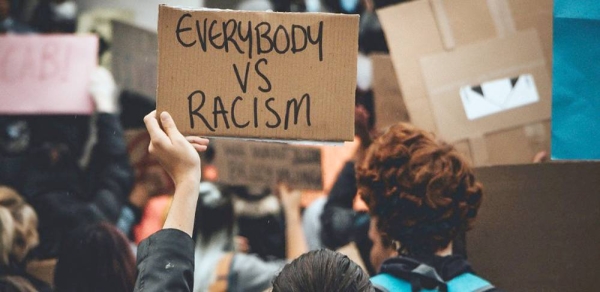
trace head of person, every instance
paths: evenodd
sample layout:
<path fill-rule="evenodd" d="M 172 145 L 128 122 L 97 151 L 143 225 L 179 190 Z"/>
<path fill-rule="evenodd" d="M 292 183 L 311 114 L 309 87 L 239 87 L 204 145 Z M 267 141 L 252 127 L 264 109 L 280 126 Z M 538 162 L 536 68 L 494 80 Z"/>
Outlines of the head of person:
<path fill-rule="evenodd" d="M 29 252 L 39 244 L 39 236 L 37 231 L 38 223 L 38 218 L 33 208 L 25 202 L 23 198 L 14 190 L 8 187 L 0 186 L 0 219 L 2 238 L 1 248 L 2 250 L 2 265 L 8 265 L 11 263 L 19 264 L 23 262 Z"/>
<path fill-rule="evenodd" d="M 230 196 L 220 190 L 214 183 L 204 182 L 200 186 L 200 194 L 197 206 L 193 233 L 196 241 L 206 244 L 212 240 L 215 235 L 220 234 L 225 234 L 228 240 L 233 240 L 235 224 L 235 220 L 232 201 Z"/>
<path fill-rule="evenodd" d="M 327 291 L 345 291 L 352 292 L 373 291 L 369 276 L 355 263 L 346 256 L 334 251 L 323 249 L 306 253 L 285 266 L 280 273 L 274 280 L 272 292 L 287 291 L 304 291 L 308 292 Z"/>
<path fill-rule="evenodd" d="M 365 157 L 357 166 L 357 180 L 358 192 L 369 207 L 373 222 L 372 226 L 381 237 L 383 243 L 387 241 L 393 243 L 402 255 L 433 255 L 447 249 L 460 232 L 469 230 L 473 225 L 482 201 L 482 185 L 476 180 L 472 169 L 462 156 L 451 146 L 437 140 L 434 135 L 408 124 L 402 123 L 393 126 L 385 133 L 374 141 L 367 151 Z"/>
<path fill-rule="evenodd" d="M 74 291 L 113 291 L 118 292 L 133 291 L 135 282 L 136 272 L 135 258 L 127 240 L 123 234 L 113 226 L 107 223 L 97 223 L 83 226 L 73 231 L 62 244 L 60 250 L 54 278 L 56 290 L 64 292 Z"/>

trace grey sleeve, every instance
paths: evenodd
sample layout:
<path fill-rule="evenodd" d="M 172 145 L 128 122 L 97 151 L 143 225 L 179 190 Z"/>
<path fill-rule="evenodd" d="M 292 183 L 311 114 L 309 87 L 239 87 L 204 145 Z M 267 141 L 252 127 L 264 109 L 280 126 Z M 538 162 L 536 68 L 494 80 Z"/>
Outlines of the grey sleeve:
<path fill-rule="evenodd" d="M 267 262 L 254 255 L 236 253 L 233 259 L 229 277 L 229 291 L 238 292 L 238 291 L 251 292 L 262 292 L 270 287 L 275 276 L 276 276 L 286 263 L 285 261 L 279 261 Z"/>

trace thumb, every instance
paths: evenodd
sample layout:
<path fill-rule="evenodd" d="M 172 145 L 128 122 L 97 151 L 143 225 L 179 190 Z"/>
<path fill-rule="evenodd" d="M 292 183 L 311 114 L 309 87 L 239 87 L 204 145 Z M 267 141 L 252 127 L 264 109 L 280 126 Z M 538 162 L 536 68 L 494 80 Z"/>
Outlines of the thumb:
<path fill-rule="evenodd" d="M 160 115 L 161 123 L 164 130 L 169 137 L 172 138 L 176 135 L 181 135 L 177 128 L 176 124 L 171 116 L 168 112 L 163 111 Z"/>

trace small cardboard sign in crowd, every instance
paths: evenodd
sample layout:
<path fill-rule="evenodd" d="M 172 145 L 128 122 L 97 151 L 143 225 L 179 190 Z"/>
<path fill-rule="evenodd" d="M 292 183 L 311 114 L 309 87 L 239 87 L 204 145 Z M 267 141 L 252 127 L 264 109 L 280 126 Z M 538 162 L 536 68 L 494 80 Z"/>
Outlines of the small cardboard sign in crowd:
<path fill-rule="evenodd" d="M 93 112 L 94 107 L 88 91 L 91 75 L 97 64 L 98 38 L 93 36 L 57 35 L 0 35 L 0 114 L 89 114 Z"/>

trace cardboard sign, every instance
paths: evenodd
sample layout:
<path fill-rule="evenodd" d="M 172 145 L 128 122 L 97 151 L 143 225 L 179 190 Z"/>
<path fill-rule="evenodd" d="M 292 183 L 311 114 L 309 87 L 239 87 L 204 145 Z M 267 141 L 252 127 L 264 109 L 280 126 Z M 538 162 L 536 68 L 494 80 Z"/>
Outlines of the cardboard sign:
<path fill-rule="evenodd" d="M 205 10 L 184 10 L 160 5 L 158 34 L 159 42 L 159 61 L 157 111 L 170 111 L 183 134 L 270 139 L 326 141 L 336 142 L 352 140 L 354 135 L 354 107 L 358 37 L 358 15 L 310 14 Z"/>
<path fill-rule="evenodd" d="M 598 95 L 600 88 L 600 72 L 597 65 L 597 61 L 600 57 L 600 39 L 591 36 L 600 34 L 600 2 L 588 0 L 571 1 L 555 0 L 554 21 L 555 40 L 554 38 L 554 89 L 552 115 L 552 159 L 567 159 L 596 160 L 600 159 L 600 140 L 598 136 L 600 129 L 600 99 Z"/>
<path fill-rule="evenodd" d="M 438 131 L 443 138 L 452 142 L 462 139 L 479 136 L 487 133 L 543 120 L 550 118 L 551 104 L 551 83 L 539 40 L 535 30 L 516 33 L 501 39 L 495 39 L 480 43 L 461 47 L 452 51 L 421 58 L 422 68 Z M 502 111 L 501 109 L 494 112 L 485 111 L 465 111 L 464 104 L 461 100 L 461 87 L 485 83 L 499 79 L 518 76 L 523 74 L 530 74 L 534 76 L 542 98 L 539 102 L 518 107 L 514 106 Z M 488 93 L 487 105 L 494 109 L 499 108 L 489 98 L 492 94 Z M 505 92 L 496 86 L 495 94 L 500 95 Z M 469 119 L 470 112 L 477 118 Z M 503 94 L 503 99 L 511 95 Z"/>
<path fill-rule="evenodd" d="M 372 87 L 374 98 L 375 108 L 376 126 L 379 130 L 385 128 L 400 122 L 409 122 L 409 117 L 407 111 L 398 83 L 391 59 L 389 55 L 376 54 L 370 56 L 373 68 L 373 83 Z"/>
<path fill-rule="evenodd" d="M 597 182 L 600 175 L 600 163 L 576 163 L 571 162 L 513 166 L 499 166 L 476 169 L 476 177 L 484 184 L 484 193 L 483 202 L 473 230 L 467 233 L 468 258 L 477 274 L 489 280 L 497 287 L 505 291 L 593 291 L 597 289 L 597 271 L 600 267 L 600 250 L 598 246 L 600 239 L 600 190 Z"/>
<path fill-rule="evenodd" d="M 0 39 L 0 114 L 91 114 L 95 109 L 88 91 L 91 75 L 97 64 L 98 39 L 94 36 L 54 35 L 2 35 Z"/>
<path fill-rule="evenodd" d="M 296 189 L 311 190 L 322 190 L 321 153 L 319 148 L 294 146 L 284 144 L 236 141 L 225 139 L 220 139 L 211 142 L 215 147 L 215 157 L 214 164 L 219 172 L 219 181 L 227 184 L 272 187 L 279 181 L 284 181 Z"/>
<path fill-rule="evenodd" d="M 530 159 L 514 161 L 517 157 L 508 151 L 495 152 L 489 147 L 492 135 L 494 140 L 502 139 L 503 144 L 510 144 L 512 149 L 526 149 L 529 154 L 529 140 L 513 140 L 513 133 L 526 131 L 526 127 L 547 121 L 550 117 L 552 37 L 552 0 L 489 0 L 485 1 L 475 0 L 454 1 L 450 0 L 419 0 L 389 6 L 377 11 L 387 41 L 401 91 L 412 123 L 421 128 L 434 132 L 453 143 L 461 143 L 464 149 L 469 149 L 475 165 L 486 165 L 500 163 L 528 163 Z M 460 95 L 461 88 L 472 87 L 501 79 L 511 79 L 526 74 L 532 75 L 540 101 L 474 119 L 468 120 Z M 529 35 L 531 39 L 526 39 L 523 35 Z M 512 134 L 503 137 L 504 133 Z"/>
<path fill-rule="evenodd" d="M 158 46 L 156 33 L 145 30 L 129 24 L 117 21 L 112 22 L 113 33 L 112 56 L 112 70 L 117 84 L 123 89 L 132 91 L 145 96 L 154 101 L 156 96 L 157 72 L 157 50 Z"/>

